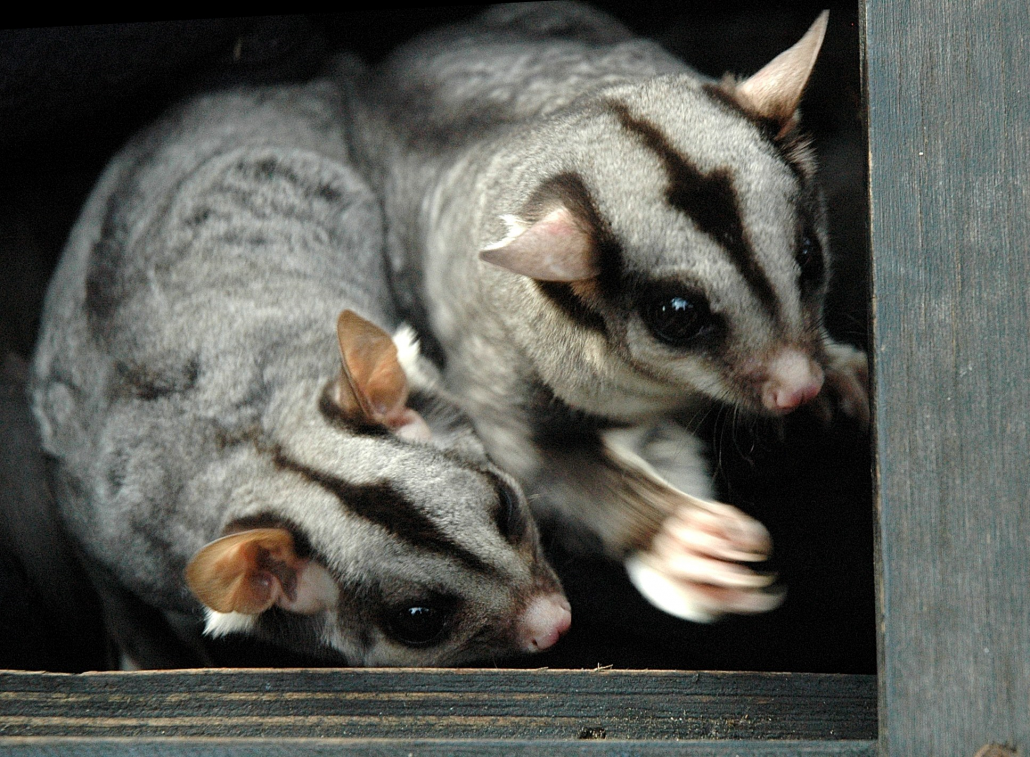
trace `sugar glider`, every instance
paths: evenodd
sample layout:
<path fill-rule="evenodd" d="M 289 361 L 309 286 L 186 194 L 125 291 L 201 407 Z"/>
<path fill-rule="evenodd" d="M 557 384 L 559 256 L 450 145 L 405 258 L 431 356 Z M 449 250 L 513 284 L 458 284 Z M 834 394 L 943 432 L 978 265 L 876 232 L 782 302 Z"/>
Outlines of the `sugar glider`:
<path fill-rule="evenodd" d="M 536 529 L 519 484 L 489 461 L 469 422 L 437 387 L 408 330 L 388 335 L 399 323 L 385 283 L 380 206 L 348 163 L 339 93 L 330 83 L 318 82 L 200 96 L 175 110 L 129 143 L 104 172 L 74 229 L 47 295 L 32 380 L 32 400 L 46 452 L 51 456 L 61 515 L 102 595 L 111 630 L 132 665 L 151 667 L 205 663 L 198 634 L 248 633 L 292 651 L 358 665 L 442 665 L 541 650 L 553 645 L 570 624 L 570 611 L 557 579 L 542 555 Z"/>
<path fill-rule="evenodd" d="M 470 22 L 417 37 L 367 72 L 341 63 L 337 74 L 362 105 L 352 133 L 361 167 L 384 201 L 392 282 L 404 314 L 437 340 L 447 384 L 473 418 L 491 456 L 526 485 L 538 516 L 561 532 L 575 532 L 626 565 L 637 587 L 658 606 L 681 617 L 704 621 L 728 612 L 759 612 L 777 605 L 781 593 L 757 567 L 771 547 L 765 527 L 735 508 L 710 501 L 710 480 L 697 439 L 676 419 L 716 402 L 776 417 L 811 402 L 864 417 L 868 414 L 865 355 L 829 337 L 822 316 L 829 269 L 826 224 L 811 151 L 799 127 L 798 105 L 823 40 L 828 14 L 821 14 L 800 41 L 747 79 L 708 80 L 650 41 L 636 37 L 608 15 L 572 2 L 495 5 Z"/>

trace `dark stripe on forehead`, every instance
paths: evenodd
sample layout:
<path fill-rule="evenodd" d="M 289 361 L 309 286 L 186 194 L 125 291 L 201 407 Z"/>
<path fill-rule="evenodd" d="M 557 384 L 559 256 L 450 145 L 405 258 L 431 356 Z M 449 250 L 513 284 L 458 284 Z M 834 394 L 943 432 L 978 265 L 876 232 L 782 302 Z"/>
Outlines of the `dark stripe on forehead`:
<path fill-rule="evenodd" d="M 399 492 L 385 482 L 359 485 L 353 484 L 331 475 L 311 468 L 287 457 L 281 449 L 274 449 L 273 461 L 277 467 L 297 474 L 334 495 L 347 510 L 383 528 L 393 535 L 411 545 L 438 554 L 453 557 L 471 569 L 481 573 L 492 573 L 497 572 L 479 557 L 453 541 Z"/>
<path fill-rule="evenodd" d="M 773 321 L 778 319 L 778 303 L 773 289 L 760 267 L 744 231 L 737 199 L 729 172 L 721 167 L 705 174 L 674 149 L 664 134 L 653 123 L 634 117 L 623 103 L 609 101 L 610 106 L 624 128 L 639 138 L 645 147 L 655 153 L 662 163 L 669 178 L 666 196 L 669 203 L 692 219 L 699 229 L 726 249 L 733 264 Z"/>

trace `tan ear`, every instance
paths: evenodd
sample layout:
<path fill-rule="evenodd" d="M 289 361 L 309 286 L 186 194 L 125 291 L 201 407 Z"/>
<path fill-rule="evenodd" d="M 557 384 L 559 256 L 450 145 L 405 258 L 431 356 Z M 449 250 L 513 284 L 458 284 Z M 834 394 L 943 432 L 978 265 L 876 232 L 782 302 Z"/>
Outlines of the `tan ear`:
<path fill-rule="evenodd" d="M 480 252 L 480 259 L 505 269 L 539 281 L 568 282 L 580 281 L 596 277 L 599 272 L 595 259 L 593 242 L 590 236 L 577 221 L 572 212 L 562 205 L 520 233 L 517 228 L 512 230 L 516 233 L 496 244 L 491 245 Z"/>
<path fill-rule="evenodd" d="M 780 138 L 796 124 L 798 106 L 812 71 L 822 44 L 827 26 L 829 11 L 825 9 L 798 42 L 775 58 L 759 71 L 735 86 L 733 92 L 743 105 L 760 117 L 767 118 L 780 125 Z"/>
<path fill-rule="evenodd" d="M 297 557 L 292 536 L 287 530 L 280 528 L 264 528 L 244 531 L 215 540 L 204 547 L 193 558 L 185 570 L 188 587 L 204 605 L 218 612 L 228 613 L 259 614 L 277 603 L 288 604 L 295 600 L 299 573 L 306 563 Z"/>
<path fill-rule="evenodd" d="M 387 427 L 396 434 L 412 439 L 424 439 L 429 437 L 429 428 L 417 413 L 406 406 L 409 390 L 407 378 L 399 361 L 397 348 L 391 337 L 379 327 L 350 310 L 343 310 L 337 320 L 337 331 L 341 360 L 341 376 L 335 385 L 333 399 L 347 415 Z"/>
<path fill-rule="evenodd" d="M 368 420 L 374 422 L 405 404 L 408 391 L 407 379 L 397 358 L 397 348 L 388 334 L 379 327 L 349 309 L 340 313 L 337 324 L 337 332 L 342 365 L 343 392 L 339 398 L 341 407 L 348 412 L 362 414 Z"/>

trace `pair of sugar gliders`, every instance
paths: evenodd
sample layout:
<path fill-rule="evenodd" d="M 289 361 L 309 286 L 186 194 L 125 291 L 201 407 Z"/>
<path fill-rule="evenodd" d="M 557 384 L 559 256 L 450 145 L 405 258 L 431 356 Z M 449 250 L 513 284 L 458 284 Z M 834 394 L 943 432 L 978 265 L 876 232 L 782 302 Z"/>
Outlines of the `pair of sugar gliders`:
<path fill-rule="evenodd" d="M 779 416 L 810 402 L 836 401 L 855 416 L 867 414 L 864 354 L 831 340 L 821 321 L 829 267 L 823 206 L 796 111 L 826 29 L 824 13 L 800 41 L 747 79 L 712 82 L 600 12 L 568 2 L 493 7 L 469 23 L 418 37 L 370 71 L 349 64 L 311 84 L 236 90 L 194 98 L 133 139 L 106 169 L 74 228 L 47 296 L 31 391 L 63 519 L 104 602 L 112 634 L 129 661 L 144 666 L 203 661 L 200 634 L 246 633 L 291 650 L 357 665 L 447 665 L 549 649 L 571 625 L 570 607 L 541 548 L 535 522 L 545 523 L 625 564 L 635 587 L 660 609 L 692 621 L 771 609 L 782 597 L 771 576 L 753 566 L 771 550 L 766 528 L 734 507 L 713 502 L 697 439 L 670 415 L 714 401 Z M 403 320 L 431 338 L 441 359 L 428 361 Z M 655 435 L 674 438 L 679 456 L 649 454 Z"/>

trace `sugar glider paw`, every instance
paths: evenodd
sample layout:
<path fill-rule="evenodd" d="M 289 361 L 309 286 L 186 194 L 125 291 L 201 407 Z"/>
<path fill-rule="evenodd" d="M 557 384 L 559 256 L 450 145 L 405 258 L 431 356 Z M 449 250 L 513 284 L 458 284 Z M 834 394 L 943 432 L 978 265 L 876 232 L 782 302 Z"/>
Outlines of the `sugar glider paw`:
<path fill-rule="evenodd" d="M 677 617 L 696 622 L 710 622 L 725 614 L 754 614 L 774 609 L 783 601 L 783 587 L 774 586 L 775 575 L 755 570 L 746 564 L 765 561 L 771 552 L 771 538 L 762 524 L 732 506 L 683 495 L 686 500 L 663 524 L 648 550 L 632 553 L 625 563 L 630 580 L 646 599 L 661 610 Z"/>
<path fill-rule="evenodd" d="M 850 345 L 832 342 L 826 346 L 828 362 L 824 369 L 825 377 L 823 390 L 813 403 L 813 410 L 817 413 L 828 423 L 832 418 L 835 408 L 839 408 L 841 412 L 856 419 L 863 428 L 868 426 L 870 419 L 868 359 L 864 352 Z"/>

